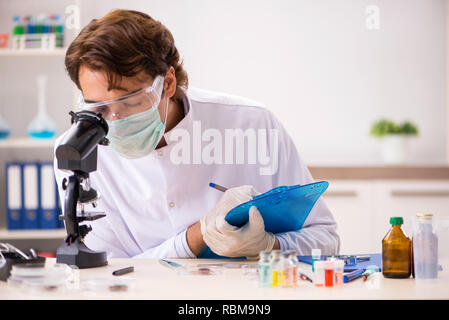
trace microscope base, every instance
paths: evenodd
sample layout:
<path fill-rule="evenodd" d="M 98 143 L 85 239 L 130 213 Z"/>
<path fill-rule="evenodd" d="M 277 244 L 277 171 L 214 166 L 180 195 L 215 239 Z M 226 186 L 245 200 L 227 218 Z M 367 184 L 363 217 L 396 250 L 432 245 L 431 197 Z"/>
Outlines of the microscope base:
<path fill-rule="evenodd" d="M 85 244 L 81 242 L 78 239 L 69 246 L 65 241 L 58 249 L 56 255 L 56 262 L 71 265 L 76 265 L 79 269 L 98 267 L 107 265 L 108 263 L 106 255 L 106 252 L 96 252 L 88 248 Z"/>

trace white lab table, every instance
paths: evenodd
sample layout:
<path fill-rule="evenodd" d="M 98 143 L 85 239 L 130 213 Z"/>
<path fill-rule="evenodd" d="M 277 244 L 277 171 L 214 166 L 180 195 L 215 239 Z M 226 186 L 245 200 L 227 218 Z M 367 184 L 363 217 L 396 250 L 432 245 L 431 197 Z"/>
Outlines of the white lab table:
<path fill-rule="evenodd" d="M 342 288 L 314 287 L 310 282 L 300 281 L 298 288 L 260 288 L 256 280 L 244 275 L 244 268 L 223 268 L 223 273 L 219 275 L 181 275 L 175 270 L 162 266 L 157 259 L 110 259 L 107 266 L 102 267 L 79 270 L 79 279 L 100 278 L 118 278 L 112 275 L 112 271 L 129 266 L 134 266 L 134 272 L 119 277 L 134 279 L 134 284 L 126 291 L 113 292 L 109 291 L 95 292 L 75 289 L 67 291 L 40 291 L 28 292 L 9 286 L 4 282 L 0 282 L 0 300 L 17 299 L 21 300 L 38 299 L 76 299 L 103 299 L 107 300 L 111 299 L 187 300 L 275 300 L 279 299 L 292 300 L 313 300 L 318 299 L 327 300 L 331 299 L 344 300 L 367 300 L 424 299 L 449 299 L 449 274 L 443 274 L 436 280 L 419 281 L 413 278 L 405 279 L 388 279 L 380 275 L 364 283 L 360 278 L 349 283 L 344 284 Z M 237 263 L 229 260 L 193 259 L 169 259 L 186 266 L 194 266 L 201 263 Z M 311 265 L 302 264 L 302 269 L 311 275 Z M 56 259 L 47 259 L 47 264 L 54 264 Z M 239 263 L 246 264 L 258 263 L 245 261 Z"/>

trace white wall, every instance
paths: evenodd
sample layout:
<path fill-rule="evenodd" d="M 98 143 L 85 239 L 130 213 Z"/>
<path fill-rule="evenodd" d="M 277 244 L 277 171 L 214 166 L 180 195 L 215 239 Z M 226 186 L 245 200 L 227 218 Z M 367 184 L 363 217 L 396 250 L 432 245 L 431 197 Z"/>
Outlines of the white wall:
<path fill-rule="evenodd" d="M 447 128 L 447 76 L 446 72 L 447 40 L 447 2 L 443 0 L 349 0 L 269 1 L 153 0 L 127 1 L 125 6 L 119 0 L 95 1 L 81 0 L 82 25 L 105 14 L 113 8 L 128 8 L 144 11 L 163 23 L 172 31 L 188 72 L 192 86 L 242 95 L 262 102 L 279 117 L 293 138 L 303 158 L 310 164 L 380 164 L 378 142 L 368 135 L 370 124 L 379 117 L 386 116 L 398 121 L 409 119 L 418 124 L 422 135 L 411 144 L 412 162 L 441 164 L 446 162 Z M 20 8 L 13 13 L 27 14 L 37 3 L 41 3 L 36 10 L 49 11 L 62 3 L 58 1 L 41 1 L 19 0 L 12 3 Z M 366 9 L 368 5 L 377 5 L 380 11 L 380 30 L 368 30 L 365 25 L 367 17 Z M 11 18 L 12 1 L 0 0 L 0 27 L 4 27 L 4 21 Z M 26 65 L 6 68 L 14 81 L 25 72 Z M 16 103 L 13 95 L 7 92 L 1 85 L 0 99 Z M 28 98 L 20 99 L 20 106 L 28 109 L 35 99 L 29 94 Z M 0 61 L 0 81 L 5 82 L 4 62 Z M 48 71 L 61 77 L 61 68 Z M 57 84 L 68 88 L 65 79 Z M 68 117 L 57 114 L 64 121 L 68 121 Z M 52 104 L 59 99 L 55 94 Z"/>

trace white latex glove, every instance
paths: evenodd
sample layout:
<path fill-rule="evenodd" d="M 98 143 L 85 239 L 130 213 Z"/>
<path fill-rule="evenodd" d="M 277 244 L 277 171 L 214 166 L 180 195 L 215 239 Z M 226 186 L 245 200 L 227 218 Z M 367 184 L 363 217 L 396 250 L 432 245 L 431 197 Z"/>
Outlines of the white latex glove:
<path fill-rule="evenodd" d="M 205 216 L 200 219 L 201 231 L 204 237 L 207 228 L 213 229 L 217 220 L 218 215 L 224 219 L 224 218 L 229 211 L 241 204 L 251 200 L 254 196 L 260 194 L 252 186 L 246 185 L 232 188 L 226 190 L 223 195 L 213 209 Z"/>
<path fill-rule="evenodd" d="M 249 222 L 240 228 L 231 225 L 224 219 L 227 213 L 236 206 L 251 199 L 257 193 L 251 186 L 244 186 L 227 190 L 223 196 L 211 212 L 200 220 L 203 239 L 212 251 L 220 255 L 231 257 L 245 256 L 250 259 L 257 258 L 261 250 L 271 251 L 275 242 L 275 236 L 271 233 L 266 232 L 264 228 L 264 221 L 256 207 L 251 207 L 249 213 Z M 226 195 L 229 190 L 230 192 Z"/>

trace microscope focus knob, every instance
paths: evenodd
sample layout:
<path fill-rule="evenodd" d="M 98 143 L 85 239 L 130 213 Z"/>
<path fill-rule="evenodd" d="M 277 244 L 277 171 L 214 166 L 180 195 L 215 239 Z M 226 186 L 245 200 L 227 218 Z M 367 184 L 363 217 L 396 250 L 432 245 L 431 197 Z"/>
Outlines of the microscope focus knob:
<path fill-rule="evenodd" d="M 68 181 L 67 178 L 64 178 L 62 182 L 62 189 L 65 190 L 67 189 L 67 185 Z"/>
<path fill-rule="evenodd" d="M 84 238 L 87 234 L 89 232 L 93 229 L 92 228 L 90 225 L 81 225 L 79 228 L 79 230 L 81 238 Z"/>

